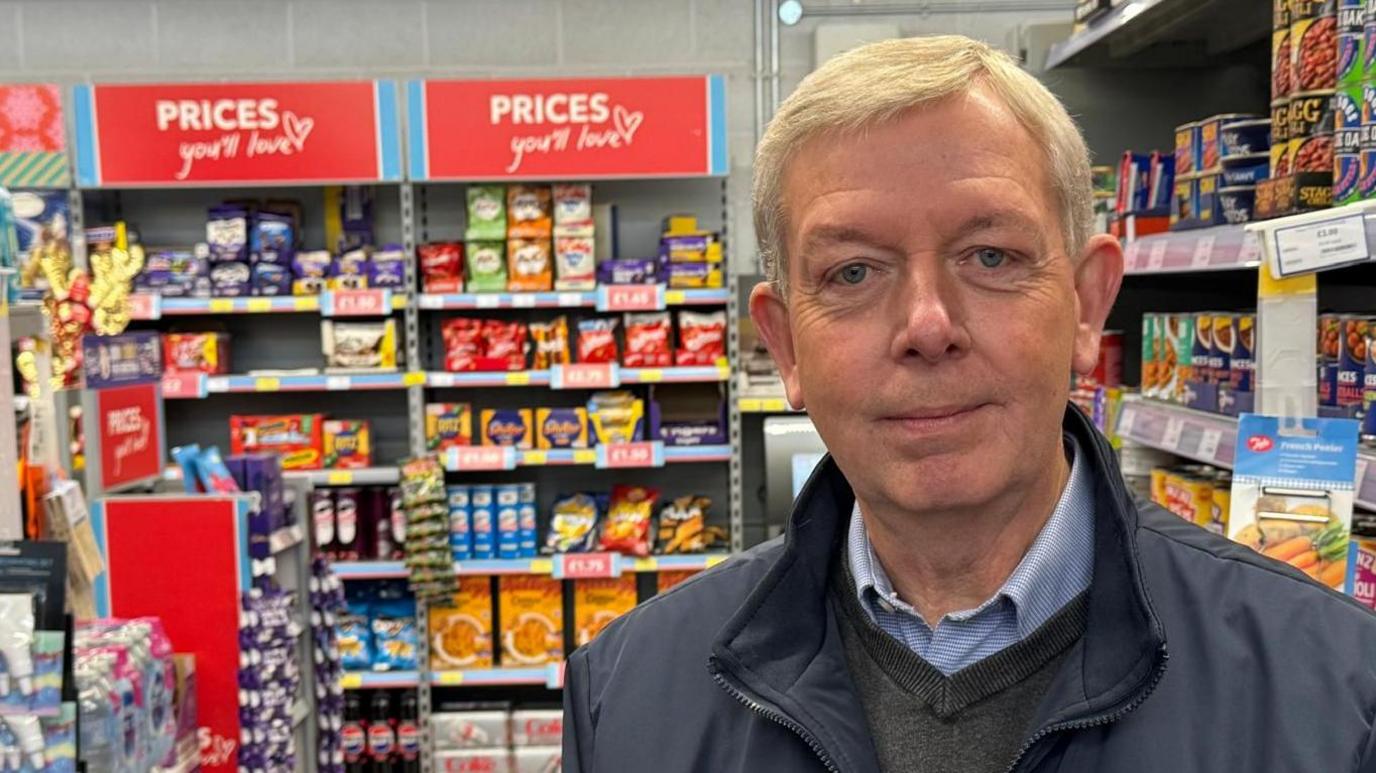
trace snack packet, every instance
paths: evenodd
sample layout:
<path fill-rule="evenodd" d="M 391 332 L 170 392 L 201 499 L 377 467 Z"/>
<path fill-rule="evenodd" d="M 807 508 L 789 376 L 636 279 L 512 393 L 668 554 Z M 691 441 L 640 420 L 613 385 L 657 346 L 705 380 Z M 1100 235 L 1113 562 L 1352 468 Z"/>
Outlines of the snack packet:
<path fill-rule="evenodd" d="M 680 311 L 678 315 L 679 331 L 679 347 L 676 351 L 675 360 L 676 365 L 697 365 L 701 366 L 714 365 L 720 359 L 725 357 L 726 346 L 725 342 L 726 320 L 725 312 L 704 313 L 685 311 Z"/>
<path fill-rule="evenodd" d="M 507 237 L 512 238 L 549 238 L 552 234 L 552 211 L 550 187 L 541 185 L 517 185 L 507 187 Z"/>
<path fill-rule="evenodd" d="M 659 519 L 659 533 L 660 553 L 669 554 L 701 553 L 726 540 L 725 532 L 719 527 L 708 527 L 705 522 L 712 501 L 706 497 L 684 495 L 663 506 Z"/>
<path fill-rule="evenodd" d="M 373 637 L 373 658 L 372 667 L 374 671 L 416 670 L 417 666 L 418 631 L 413 609 L 408 600 L 399 599 L 376 602 L 373 607 L 374 616 L 371 622 L 371 629 Z"/>
<path fill-rule="evenodd" d="M 592 318 L 579 320 L 577 345 L 578 363 L 612 363 L 617 361 L 617 343 L 615 334 L 618 320 L 611 318 Z"/>
<path fill-rule="evenodd" d="M 553 210 L 555 235 L 561 237 L 591 237 L 594 232 L 594 224 L 591 186 L 586 184 L 555 184 L 553 188 Z"/>
<path fill-rule="evenodd" d="M 654 507 L 660 494 L 657 489 L 637 486 L 617 485 L 612 488 L 610 505 L 602 526 L 599 546 L 601 550 L 643 557 L 650 554 L 654 535 L 651 531 Z"/>
<path fill-rule="evenodd" d="M 561 291 L 590 290 L 596 287 L 596 263 L 593 238 L 589 236 L 585 237 L 567 237 L 561 236 L 555 239 L 555 289 Z"/>
<path fill-rule="evenodd" d="M 472 444 L 472 406 L 467 403 L 426 403 L 425 408 L 425 431 L 427 450 L 444 450 L 453 446 L 467 446 Z"/>
<path fill-rule="evenodd" d="M 429 293 L 461 292 L 463 288 L 463 267 L 464 259 L 463 244 L 455 242 L 444 242 L 420 245 L 417 249 L 418 259 L 421 272 L 423 291 Z"/>
<path fill-rule="evenodd" d="M 507 290 L 507 276 L 505 252 L 505 243 L 498 241 L 471 241 L 466 244 L 467 264 L 467 276 L 466 289 L 470 292 L 500 292 Z"/>
<path fill-rule="evenodd" d="M 534 322 L 529 325 L 529 331 L 534 344 L 532 369 L 543 370 L 555 365 L 565 365 L 571 362 L 569 347 L 567 318 L 562 315 L 544 323 Z"/>
<path fill-rule="evenodd" d="M 513 238 L 508 241 L 508 291 L 549 291 L 552 287 L 552 271 L 549 240 L 537 238 Z"/>
<path fill-rule="evenodd" d="M 596 528 L 599 513 L 596 499 L 583 493 L 555 501 L 552 516 L 543 553 L 552 554 L 589 551 L 596 540 Z"/>
<path fill-rule="evenodd" d="M 322 344 L 327 368 L 394 370 L 397 366 L 397 341 L 395 320 L 389 318 L 377 321 L 352 321 L 322 320 Z"/>
<path fill-rule="evenodd" d="M 652 313 L 627 313 L 625 319 L 625 351 L 623 361 L 627 367 L 664 367 L 672 364 L 672 348 L 670 339 L 671 327 L 670 315 L 666 311 Z"/>
<path fill-rule="evenodd" d="M 490 319 L 483 322 L 482 333 L 485 344 L 484 357 L 498 362 L 498 367 L 511 371 L 525 370 L 526 364 L 526 338 L 527 328 L 523 322 L 507 322 L 495 319 Z"/>
<path fill-rule="evenodd" d="M 467 188 L 466 193 L 468 222 L 465 234 L 465 240 L 500 240 L 506 238 L 506 192 L 502 185 L 474 185 Z"/>
<path fill-rule="evenodd" d="M 643 437 L 644 402 L 628 391 L 608 391 L 594 393 L 587 404 L 590 434 L 593 441 L 599 445 L 635 442 Z"/>

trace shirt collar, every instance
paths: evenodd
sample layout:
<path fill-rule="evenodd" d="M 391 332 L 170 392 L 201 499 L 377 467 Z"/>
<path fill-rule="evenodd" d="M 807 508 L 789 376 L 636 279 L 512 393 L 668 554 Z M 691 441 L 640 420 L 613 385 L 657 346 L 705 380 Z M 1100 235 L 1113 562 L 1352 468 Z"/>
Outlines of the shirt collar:
<path fill-rule="evenodd" d="M 1069 479 L 1050 517 L 1022 559 L 997 592 L 977 607 L 948 614 L 947 619 L 961 621 L 976 617 L 1005 599 L 1013 605 L 1020 637 L 1027 636 L 1089 586 L 1093 574 L 1094 492 L 1083 456 L 1073 436 L 1065 435 L 1065 447 L 1072 460 Z M 913 607 L 899 598 L 874 552 L 857 501 L 851 520 L 847 543 L 857 594 L 870 616 L 876 616 L 871 601 L 885 611 L 900 611 L 922 619 Z"/>

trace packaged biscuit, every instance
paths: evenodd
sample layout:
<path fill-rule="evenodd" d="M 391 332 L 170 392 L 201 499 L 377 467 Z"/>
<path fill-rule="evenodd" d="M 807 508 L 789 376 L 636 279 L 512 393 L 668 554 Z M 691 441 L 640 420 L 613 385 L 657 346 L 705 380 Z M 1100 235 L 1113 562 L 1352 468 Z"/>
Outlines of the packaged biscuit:
<path fill-rule="evenodd" d="M 465 233 L 465 241 L 504 240 L 507 236 L 506 190 L 502 185 L 474 185 L 468 187 L 466 192 L 467 206 L 467 227 Z"/>
<path fill-rule="evenodd" d="M 556 237 L 592 237 L 594 233 L 594 223 L 591 186 L 586 184 L 555 184 L 553 188 L 553 209 L 554 233 Z"/>
<path fill-rule="evenodd" d="M 164 369 L 171 371 L 192 371 L 210 374 L 221 374 L 229 372 L 229 334 L 221 332 L 179 333 L 174 332 L 163 335 Z"/>
<path fill-rule="evenodd" d="M 657 573 L 656 584 L 656 593 L 664 593 L 696 575 L 699 574 L 699 570 L 674 570 L 670 571 L 661 571 Z"/>
<path fill-rule="evenodd" d="M 323 456 L 323 416 L 319 414 L 289 414 L 285 415 L 235 415 L 230 418 L 231 453 L 235 455 L 250 453 L 277 453 L 281 458 L 283 470 L 321 469 Z"/>
<path fill-rule="evenodd" d="M 327 368 L 378 370 L 394 370 L 398 364 L 396 323 L 393 318 L 382 320 L 357 321 L 325 320 L 321 322 L 322 346 Z"/>
<path fill-rule="evenodd" d="M 542 449 L 575 448 L 586 448 L 588 444 L 587 419 L 586 408 L 540 408 L 536 410 L 535 420 L 537 448 Z"/>
<path fill-rule="evenodd" d="M 532 322 L 529 326 L 529 333 L 533 343 L 532 369 L 545 370 L 554 365 L 565 365 L 571 363 L 567 317 L 559 316 L 547 322 Z"/>
<path fill-rule="evenodd" d="M 466 267 L 467 271 L 466 288 L 468 292 L 500 292 L 507 290 L 507 271 L 505 251 L 506 243 L 501 241 L 471 241 L 466 244 Z"/>
<path fill-rule="evenodd" d="M 590 437 L 595 445 L 636 442 L 643 438 L 644 402 L 628 391 L 594 392 L 587 405 Z"/>
<path fill-rule="evenodd" d="M 432 451 L 443 450 L 451 447 L 472 445 L 472 406 L 467 403 L 426 403 L 425 408 L 425 433 L 427 449 Z"/>
<path fill-rule="evenodd" d="M 430 667 L 434 670 L 463 669 L 490 669 L 494 665 L 492 611 L 491 578 L 484 576 L 467 576 L 459 578 L 459 588 L 446 605 L 432 605 L 428 610 L 431 659 Z"/>
<path fill-rule="evenodd" d="M 553 218 L 550 187 L 541 185 L 525 185 L 515 184 L 507 187 L 507 238 L 537 238 L 550 239 L 553 231 Z"/>
<path fill-rule="evenodd" d="M 356 469 L 370 467 L 373 461 L 369 422 L 365 420 L 325 420 L 322 425 L 323 445 L 323 462 L 325 467 L 340 469 Z"/>
<path fill-rule="evenodd" d="M 510 446 L 520 449 L 532 449 L 533 434 L 532 427 L 532 414 L 530 409 L 484 409 L 481 413 L 480 423 L 481 435 L 481 446 Z"/>
<path fill-rule="evenodd" d="M 590 290 L 596 287 L 596 262 L 593 236 L 573 237 L 559 236 L 554 241 L 555 257 L 555 289 L 562 291 Z"/>
<path fill-rule="evenodd" d="M 633 609 L 637 602 L 636 575 L 626 574 L 619 577 L 613 578 L 579 580 L 574 583 L 574 618 L 576 646 L 586 646 L 610 623 Z"/>
<path fill-rule="evenodd" d="M 551 262 L 551 241 L 543 238 L 512 238 L 507 243 L 508 271 L 507 290 L 518 292 L 550 291 L 553 286 L 553 270 Z"/>
<path fill-rule="evenodd" d="M 654 536 L 651 526 L 659 494 L 657 489 L 638 486 L 617 485 L 613 487 L 608 509 L 603 521 L 599 544 L 600 550 L 641 557 L 648 556 L 652 548 Z"/>
<path fill-rule="evenodd" d="M 561 581 L 541 576 L 510 575 L 499 577 L 499 629 L 501 633 L 501 663 L 508 667 L 532 666 L 555 662 L 563 659 L 563 597 Z"/>
<path fill-rule="evenodd" d="M 587 494 L 578 494 L 573 496 L 561 498 L 554 503 L 549 529 L 543 551 L 547 554 L 557 554 L 590 551 L 596 541 L 596 529 L 599 518 L 598 501 Z"/>

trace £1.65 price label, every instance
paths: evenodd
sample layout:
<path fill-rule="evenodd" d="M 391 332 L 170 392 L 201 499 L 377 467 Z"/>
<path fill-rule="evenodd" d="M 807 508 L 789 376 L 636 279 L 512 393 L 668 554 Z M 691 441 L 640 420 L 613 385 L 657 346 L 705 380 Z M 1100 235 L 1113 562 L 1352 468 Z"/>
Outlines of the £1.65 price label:
<path fill-rule="evenodd" d="M 322 316 L 381 316 L 389 314 L 391 310 L 390 289 L 354 289 L 331 291 L 324 296 L 322 306 Z"/>
<path fill-rule="evenodd" d="M 514 469 L 516 465 L 515 449 L 509 446 L 464 446 L 448 448 L 447 465 L 451 471 L 489 471 Z"/>
<path fill-rule="evenodd" d="M 664 285 L 658 284 L 644 284 L 642 285 L 603 285 L 598 287 L 596 308 L 600 311 L 618 312 L 629 311 L 656 311 L 665 309 Z"/>
<path fill-rule="evenodd" d="M 605 389 L 618 387 L 620 383 L 619 370 L 615 363 L 580 363 L 574 364 L 553 366 L 550 371 L 550 386 L 554 389 Z"/>
<path fill-rule="evenodd" d="M 555 557 L 552 575 L 557 579 L 587 579 L 612 578 L 621 574 L 620 555 L 615 553 L 570 553 Z"/>
<path fill-rule="evenodd" d="M 664 456 L 663 443 L 659 441 L 640 442 L 600 445 L 597 448 L 596 467 L 604 469 L 659 467 L 664 465 Z"/>

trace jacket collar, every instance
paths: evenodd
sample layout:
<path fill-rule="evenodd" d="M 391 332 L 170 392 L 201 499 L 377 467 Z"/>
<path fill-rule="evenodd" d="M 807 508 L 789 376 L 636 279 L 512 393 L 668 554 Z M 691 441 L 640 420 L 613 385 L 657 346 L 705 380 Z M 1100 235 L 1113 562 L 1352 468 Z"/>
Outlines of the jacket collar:
<path fill-rule="evenodd" d="M 852 489 L 829 456 L 818 467 L 800 494 L 789 522 L 784 548 L 777 560 L 717 636 L 712 649 L 717 669 L 758 700 L 772 705 L 815 737 L 843 770 L 878 770 L 869 731 L 850 680 L 836 619 L 827 601 L 828 574 L 843 542 L 854 501 Z M 1140 569 L 1136 537 L 1137 511 L 1125 488 L 1110 446 L 1076 407 L 1068 406 L 1063 429 L 1075 438 L 1088 463 L 1095 497 L 1095 556 L 1093 580 L 1089 590 L 1086 632 L 1047 692 L 1034 727 L 1048 730 L 1079 721 L 1109 721 L 1147 696 L 1165 664 L 1165 634 L 1149 600 Z"/>

